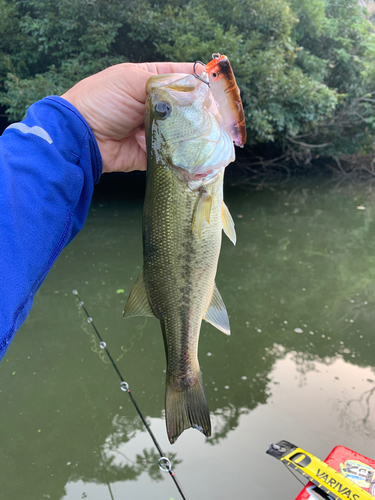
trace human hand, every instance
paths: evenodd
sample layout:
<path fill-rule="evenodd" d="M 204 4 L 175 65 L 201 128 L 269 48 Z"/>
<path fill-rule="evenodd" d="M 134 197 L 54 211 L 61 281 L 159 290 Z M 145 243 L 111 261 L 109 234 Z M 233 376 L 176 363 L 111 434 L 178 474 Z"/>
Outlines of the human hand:
<path fill-rule="evenodd" d="M 177 73 L 184 73 L 193 74 L 193 63 L 163 63 L 143 63 L 139 64 L 125 63 L 110 67 L 79 82 L 62 96 L 76 108 L 87 121 L 97 141 L 103 162 L 103 172 L 146 170 L 146 147 L 144 131 L 144 117 L 146 97 L 145 85 L 149 77 L 156 74 Z"/>

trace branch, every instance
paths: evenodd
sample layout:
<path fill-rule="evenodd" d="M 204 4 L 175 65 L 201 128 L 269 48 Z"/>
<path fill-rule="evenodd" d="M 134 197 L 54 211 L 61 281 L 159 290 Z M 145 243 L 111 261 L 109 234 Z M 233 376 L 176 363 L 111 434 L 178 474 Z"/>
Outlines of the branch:
<path fill-rule="evenodd" d="M 327 143 L 319 144 L 317 145 L 305 143 L 306 142 L 297 141 L 288 136 L 287 139 L 288 140 L 293 143 L 297 145 L 309 148 L 321 148 L 326 147 L 332 144 L 331 142 Z"/>

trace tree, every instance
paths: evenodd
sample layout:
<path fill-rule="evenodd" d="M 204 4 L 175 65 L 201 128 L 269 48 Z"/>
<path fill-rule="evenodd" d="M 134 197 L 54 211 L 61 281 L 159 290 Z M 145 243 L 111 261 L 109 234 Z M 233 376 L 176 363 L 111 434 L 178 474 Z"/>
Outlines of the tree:
<path fill-rule="evenodd" d="M 106 2 L 89 2 L 85 0 L 62 0 L 58 2 L 47 0 L 0 0 L 0 91 L 0 103 L 5 106 L 11 120 L 20 120 L 31 103 L 49 94 L 61 94 L 79 80 L 112 64 L 123 61 L 124 57 L 118 57 L 112 49 L 120 27 L 124 9 L 120 2 L 113 0 Z"/>
<path fill-rule="evenodd" d="M 77 81 L 111 64 L 123 61 L 179 60 L 208 61 L 213 52 L 226 53 L 231 60 L 243 98 L 250 146 L 271 147 L 298 155 L 309 155 L 314 150 L 330 156 L 371 149 L 375 128 L 373 95 L 375 80 L 375 52 L 374 29 L 355 0 L 241 0 L 235 3 L 229 0 L 153 0 L 129 0 L 125 3 L 119 0 L 62 0 L 57 3 L 50 0 L 0 0 L 0 101 L 12 121 L 21 119 L 32 102 L 52 93 L 61 94 Z"/>
<path fill-rule="evenodd" d="M 323 154 L 336 156 L 371 151 L 375 132 L 374 103 L 373 99 L 375 88 L 375 39 L 374 28 L 366 17 L 366 12 L 358 4 L 357 0 L 292 0 L 291 6 L 300 20 L 293 32 L 294 42 L 300 46 L 296 62 L 306 75 L 325 84 L 329 88 L 335 90 L 338 99 L 334 114 L 329 120 L 323 118 L 310 131 L 309 135 L 305 136 L 303 140 L 314 144 L 329 143 L 322 150 Z"/>

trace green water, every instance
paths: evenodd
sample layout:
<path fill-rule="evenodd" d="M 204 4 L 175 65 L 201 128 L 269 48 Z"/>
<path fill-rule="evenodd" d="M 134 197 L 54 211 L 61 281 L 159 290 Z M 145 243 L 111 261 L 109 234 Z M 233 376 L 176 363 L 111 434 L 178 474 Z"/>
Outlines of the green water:
<path fill-rule="evenodd" d="M 199 354 L 214 431 L 209 440 L 193 429 L 184 432 L 175 445 L 168 444 L 163 416 L 165 365 L 163 342 L 158 322 L 151 318 L 122 319 L 123 304 L 142 266 L 141 222 L 143 189 L 142 176 L 104 179 L 98 186 L 85 228 L 60 257 L 36 296 L 32 311 L 0 365 L 0 500 L 82 499 L 180 499 L 170 476 L 157 469 L 158 455 L 126 393 L 120 390 L 118 377 L 103 356 L 93 332 L 71 291 L 77 289 L 123 374 L 190 500 L 251 498 L 293 500 L 302 487 L 281 464 L 264 453 L 270 444 L 284 438 L 323 458 L 339 443 L 375 460 L 375 197 L 371 185 L 337 184 L 333 181 L 308 179 L 279 182 L 267 187 L 226 185 L 226 200 L 235 221 L 238 241 L 236 248 L 224 237 L 216 282 L 229 311 L 232 333 L 229 338 L 206 323 L 202 326 Z"/>

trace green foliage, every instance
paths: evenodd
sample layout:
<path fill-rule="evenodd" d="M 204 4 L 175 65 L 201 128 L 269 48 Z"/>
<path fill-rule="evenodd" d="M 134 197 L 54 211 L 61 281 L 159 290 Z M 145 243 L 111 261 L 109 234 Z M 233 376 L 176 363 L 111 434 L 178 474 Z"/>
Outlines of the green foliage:
<path fill-rule="evenodd" d="M 103 2 L 89 2 L 85 0 L 62 0 L 58 2 L 47 0 L 0 0 L 0 91 L 0 103 L 6 107 L 10 119 L 17 120 L 22 119 L 31 103 L 47 95 L 55 93 L 61 94 L 79 80 L 112 64 L 126 60 L 126 58 L 116 56 L 112 49 L 120 27 L 119 16 L 123 9 L 120 2 L 113 1 Z"/>
<path fill-rule="evenodd" d="M 309 139 L 312 143 L 330 143 L 322 150 L 323 154 L 337 156 L 362 152 L 366 153 L 371 151 L 375 132 L 374 121 L 375 108 L 372 99 L 375 88 L 375 45 L 374 28 L 366 17 L 365 12 L 358 4 L 357 0 L 292 0 L 291 5 L 300 21 L 293 33 L 294 40 L 301 48 L 296 59 L 296 64 L 310 77 L 321 82 L 338 93 L 338 102 L 332 119 L 321 119 L 312 130 Z"/>
<path fill-rule="evenodd" d="M 294 64 L 296 49 L 291 37 L 292 29 L 297 20 L 292 13 L 286 0 L 243 0 L 235 4 L 228 0 L 214 2 L 207 0 L 191 2 L 158 2 L 151 7 L 146 1 L 130 12 L 133 19 L 131 31 L 126 34 L 139 54 L 141 60 L 154 59 L 207 61 L 211 53 L 218 51 L 229 55 L 241 90 L 244 103 L 250 144 L 279 140 L 286 135 L 295 135 L 305 131 L 307 126 L 331 115 L 337 103 L 336 92 L 304 74 L 302 69 Z"/>
<path fill-rule="evenodd" d="M 25 78 L 20 78 L 15 74 L 8 74 L 5 83 L 5 88 L 6 92 L 0 95 L 0 102 L 6 106 L 8 116 L 14 120 L 20 120 L 25 116 L 27 108 L 34 102 L 43 98 L 48 95 L 61 95 L 76 83 L 83 78 L 101 70 L 113 63 L 120 62 L 114 58 L 103 58 L 96 61 L 89 60 L 83 61 L 79 58 L 65 60 L 58 69 L 53 65 L 44 73 Z"/>
<path fill-rule="evenodd" d="M 250 145 L 274 143 L 281 148 L 291 144 L 300 152 L 309 152 L 309 145 L 329 144 L 318 150 L 324 155 L 337 155 L 370 150 L 375 132 L 373 93 L 375 89 L 375 51 L 374 30 L 363 9 L 358 6 L 357 0 L 203 0 L 153 0 L 107 0 L 0 0 L 0 101 L 12 121 L 22 119 L 31 103 L 49 94 L 61 94 L 79 80 L 112 64 L 127 61 L 137 62 L 159 60 L 209 61 L 212 52 L 226 53 L 231 60 L 243 98 Z"/>

